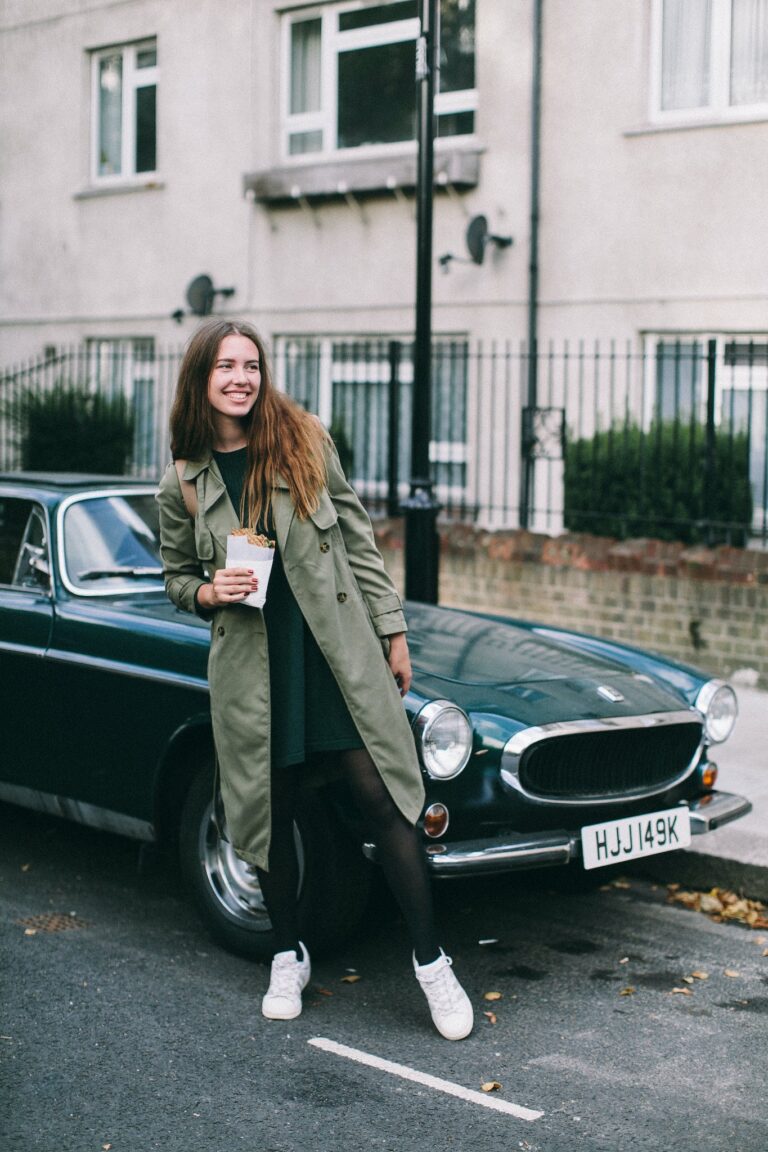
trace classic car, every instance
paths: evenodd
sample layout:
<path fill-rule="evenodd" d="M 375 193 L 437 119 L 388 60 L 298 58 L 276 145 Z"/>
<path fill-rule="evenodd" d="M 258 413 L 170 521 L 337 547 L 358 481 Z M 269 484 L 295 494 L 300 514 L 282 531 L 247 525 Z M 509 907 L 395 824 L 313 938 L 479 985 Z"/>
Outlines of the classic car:
<path fill-rule="evenodd" d="M 123 478 L 19 473 L 0 476 L 0 665 L 2 669 L 4 734 L 0 754 L 0 800 L 55 814 L 173 850 L 197 908 L 216 939 L 228 948 L 260 958 L 271 955 L 271 929 L 254 871 L 231 849 L 217 796 L 206 675 L 209 626 L 174 607 L 165 597 L 159 556 L 157 508 L 152 484 Z M 674 849 L 751 809 L 747 799 L 714 789 L 717 770 L 709 750 L 729 736 L 736 718 L 736 695 L 725 682 L 649 653 L 598 638 L 520 621 L 412 603 L 407 606 L 415 678 L 405 701 L 428 792 L 420 825 L 429 866 L 436 878 L 556 865 L 597 875 L 603 867 Z M 303 938 L 314 948 L 333 945 L 362 922 L 376 852 L 357 827 L 330 766 L 308 777 L 296 826 L 301 862 L 300 914 Z"/>

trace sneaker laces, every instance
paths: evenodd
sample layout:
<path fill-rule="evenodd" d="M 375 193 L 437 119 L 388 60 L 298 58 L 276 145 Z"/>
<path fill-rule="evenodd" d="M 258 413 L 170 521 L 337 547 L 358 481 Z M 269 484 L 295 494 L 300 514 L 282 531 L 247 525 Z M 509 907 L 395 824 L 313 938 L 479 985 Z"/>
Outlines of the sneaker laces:
<path fill-rule="evenodd" d="M 290 998 L 302 992 L 300 962 L 289 957 L 273 960 L 269 987 L 267 995 L 272 996 L 286 997 Z"/>
<path fill-rule="evenodd" d="M 464 995 L 463 990 L 451 971 L 452 959 L 447 956 L 443 956 L 444 964 L 439 967 L 433 975 L 422 978 L 422 985 L 430 1000 L 440 1012 L 451 1012 L 463 1004 Z"/>

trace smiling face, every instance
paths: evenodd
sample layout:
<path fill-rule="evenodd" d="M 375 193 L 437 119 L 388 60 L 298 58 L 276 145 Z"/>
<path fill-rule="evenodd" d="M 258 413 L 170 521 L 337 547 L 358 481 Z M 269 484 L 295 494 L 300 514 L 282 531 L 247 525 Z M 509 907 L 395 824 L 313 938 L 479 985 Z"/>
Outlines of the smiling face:
<path fill-rule="evenodd" d="M 251 339 L 237 332 L 224 337 L 220 343 L 208 383 L 208 400 L 213 410 L 214 424 L 218 427 L 230 425 L 232 421 L 240 420 L 251 412 L 258 396 L 261 380 L 259 349 Z"/>

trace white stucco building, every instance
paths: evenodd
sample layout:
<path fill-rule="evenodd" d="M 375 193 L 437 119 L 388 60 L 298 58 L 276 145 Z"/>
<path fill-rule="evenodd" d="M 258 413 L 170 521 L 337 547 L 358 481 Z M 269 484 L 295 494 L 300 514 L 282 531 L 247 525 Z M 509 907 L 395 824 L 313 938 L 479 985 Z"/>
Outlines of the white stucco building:
<path fill-rule="evenodd" d="M 71 344 L 114 350 L 145 363 L 155 349 L 184 341 L 193 320 L 174 321 L 191 280 L 203 273 L 234 294 L 215 297 L 215 311 L 247 316 L 260 327 L 289 375 L 291 350 L 311 351 L 313 365 L 294 386 L 310 390 L 330 420 L 334 388 L 356 377 L 343 342 L 355 337 L 411 338 L 415 283 L 413 77 L 418 0 L 3 0 L 0 4 L 0 369 Z M 664 345 L 703 348 L 714 338 L 720 363 L 734 374 L 746 366 L 751 409 L 764 430 L 754 475 L 764 463 L 766 365 L 768 361 L 768 219 L 762 198 L 768 183 L 768 0 L 443 0 L 443 70 L 437 107 L 433 331 L 470 352 L 460 387 L 475 396 L 481 372 L 471 350 L 527 340 L 534 303 L 538 343 L 612 341 L 642 357 Z M 483 466 L 462 456 L 461 438 L 497 436 L 496 453 L 519 453 L 519 428 L 504 424 L 492 400 L 479 413 L 467 403 L 463 433 L 436 434 L 435 461 L 475 468 L 474 491 Z M 488 245 L 482 266 L 469 260 L 464 240 L 468 222 L 479 215 L 512 246 Z M 552 365 L 541 405 L 568 409 L 568 380 Z M 695 392 L 703 366 L 698 355 L 674 370 L 676 392 Z M 532 113 L 536 26 L 541 21 L 540 133 L 536 141 Z M 510 488 L 488 495 L 487 504 L 517 505 L 517 471 Z M 525 371 L 516 360 L 503 377 L 523 395 Z M 444 385 L 457 387 L 454 356 Z M 558 496 L 546 500 L 556 529 Z M 546 464 L 549 481 L 557 484 L 557 464 Z"/>

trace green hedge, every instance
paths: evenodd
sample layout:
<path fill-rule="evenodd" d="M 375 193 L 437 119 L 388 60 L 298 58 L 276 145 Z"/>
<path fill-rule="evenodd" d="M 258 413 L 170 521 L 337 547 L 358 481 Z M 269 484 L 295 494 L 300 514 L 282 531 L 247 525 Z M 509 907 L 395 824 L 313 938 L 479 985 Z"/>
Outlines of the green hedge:
<path fill-rule="evenodd" d="M 752 499 L 749 478 L 749 449 L 747 433 L 715 432 L 711 465 L 708 478 L 706 430 L 702 425 L 689 426 L 668 422 L 654 422 L 647 431 L 634 424 L 597 432 L 595 436 L 566 443 L 564 489 L 566 530 L 620 538 L 645 536 L 692 543 L 745 545 L 752 516 Z"/>
<path fill-rule="evenodd" d="M 133 445 L 134 423 L 124 396 L 107 397 L 89 392 L 81 386 L 60 382 L 50 392 L 32 393 L 22 397 L 16 417 L 21 437 L 23 469 L 34 471 L 63 471 L 122 475 L 125 471 Z"/>

